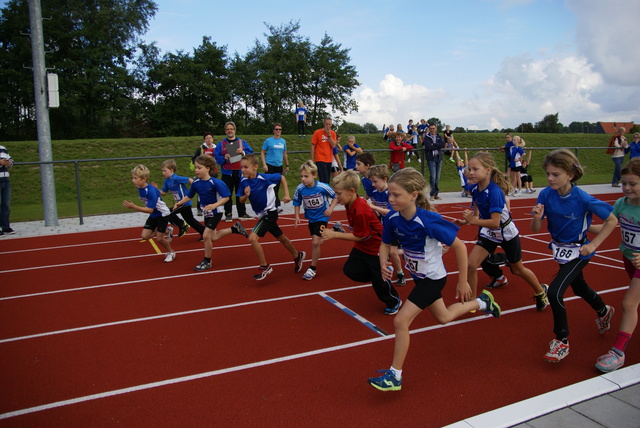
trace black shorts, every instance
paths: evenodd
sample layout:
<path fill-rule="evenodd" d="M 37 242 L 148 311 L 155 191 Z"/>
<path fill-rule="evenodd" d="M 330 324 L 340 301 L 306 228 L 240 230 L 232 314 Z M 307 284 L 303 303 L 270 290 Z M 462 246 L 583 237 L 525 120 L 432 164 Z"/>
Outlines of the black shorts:
<path fill-rule="evenodd" d="M 515 167 L 511 167 L 511 171 L 514 172 L 520 172 L 521 170 L 521 166 L 517 166 Z"/>
<path fill-rule="evenodd" d="M 317 222 L 309 223 L 308 226 L 310 233 L 311 236 L 317 236 L 321 237 L 322 236 L 322 232 L 326 229 L 327 223 L 328 222 L 323 221 L 319 221 Z"/>
<path fill-rule="evenodd" d="M 436 301 L 442 297 L 442 291 L 446 283 L 447 276 L 440 279 L 434 280 L 428 278 L 422 279 L 414 279 L 415 286 L 414 286 L 407 299 L 423 310 L 430 306 Z"/>
<path fill-rule="evenodd" d="M 509 263 L 514 264 L 520 262 L 522 258 L 522 253 L 520 240 L 519 235 L 508 241 L 503 241 L 500 243 L 495 242 L 481 236 L 480 236 L 475 244 L 483 248 L 491 254 L 499 246 L 503 249 L 506 255 L 507 259 Z"/>
<path fill-rule="evenodd" d="M 278 215 L 277 210 L 272 210 L 260 218 L 254 227 L 252 231 L 261 238 L 265 236 L 267 232 L 271 233 L 275 238 L 279 238 L 283 233 L 277 224 Z"/>
<path fill-rule="evenodd" d="M 144 225 L 143 229 L 153 230 L 157 230 L 157 232 L 162 233 L 166 232 L 166 229 L 169 222 L 169 216 L 151 218 L 153 217 L 149 216 L 146 221 Z"/>
<path fill-rule="evenodd" d="M 331 172 L 339 172 L 340 170 L 341 169 L 337 166 L 331 166 Z"/>
<path fill-rule="evenodd" d="M 209 217 L 205 217 L 204 220 L 205 227 L 209 229 L 215 230 L 217 226 L 222 218 L 223 214 L 221 212 Z"/>
<path fill-rule="evenodd" d="M 524 183 L 528 183 L 533 181 L 531 175 L 527 175 L 521 176 L 521 182 Z"/>

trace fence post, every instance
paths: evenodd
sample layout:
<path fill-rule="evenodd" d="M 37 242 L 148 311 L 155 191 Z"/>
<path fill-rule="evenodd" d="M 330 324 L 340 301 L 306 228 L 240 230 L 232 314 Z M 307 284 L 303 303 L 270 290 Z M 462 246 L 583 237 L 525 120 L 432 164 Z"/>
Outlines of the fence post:
<path fill-rule="evenodd" d="M 79 225 L 83 225 L 83 216 L 80 185 L 79 167 L 79 163 L 76 159 L 74 162 L 75 175 L 76 183 L 76 193 L 78 204 Z"/>

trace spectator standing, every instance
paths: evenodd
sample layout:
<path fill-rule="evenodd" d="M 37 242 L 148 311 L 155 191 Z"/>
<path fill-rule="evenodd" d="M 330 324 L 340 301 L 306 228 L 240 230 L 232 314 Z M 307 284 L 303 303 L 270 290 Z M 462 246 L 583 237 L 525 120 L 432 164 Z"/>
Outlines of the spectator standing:
<path fill-rule="evenodd" d="M 203 137 L 203 143 L 197 148 L 192 157 L 190 166 L 192 171 L 195 171 L 195 160 L 200 156 L 205 154 L 214 157 L 214 153 L 216 146 L 213 142 L 215 138 L 211 132 L 206 132 Z M 202 210 L 196 199 L 197 211 L 197 215 L 202 215 Z M 217 170 L 212 177 L 217 178 L 218 176 Z"/>
<path fill-rule="evenodd" d="M 315 162 L 318 169 L 318 177 L 320 182 L 329 184 L 331 173 L 331 167 L 333 156 L 333 149 L 336 145 L 337 137 L 335 131 L 332 130 L 332 118 L 325 118 L 323 128 L 316 130 L 312 137 L 311 143 L 310 158 Z"/>
<path fill-rule="evenodd" d="M 428 128 L 428 124 L 426 123 L 425 119 L 421 119 L 419 125 L 417 125 L 417 129 L 420 140 L 422 141 L 426 132 Z"/>
<path fill-rule="evenodd" d="M 630 153 L 630 160 L 636 157 L 640 157 L 640 133 L 636 132 L 633 136 L 633 140 L 630 144 L 629 142 L 629 147 L 624 151 Z"/>
<path fill-rule="evenodd" d="M 343 165 L 345 170 L 356 170 L 356 156 L 364 151 L 362 149 L 358 144 L 357 145 L 355 136 L 348 136 L 347 144 L 343 147 L 344 157 L 344 163 Z"/>
<path fill-rule="evenodd" d="M 14 162 L 4 146 L 0 146 L 0 228 L 1 226 L 0 237 L 16 233 L 10 226 L 10 186 L 9 175 L 10 177 L 9 169 L 13 166 Z"/>
<path fill-rule="evenodd" d="M 226 122 L 225 129 L 226 138 L 219 142 L 214 151 L 214 157 L 221 169 L 221 176 L 222 180 L 227 186 L 233 196 L 239 188 L 239 184 L 242 178 L 240 159 L 246 154 L 254 152 L 247 142 L 241 139 L 236 137 L 236 126 L 234 122 Z M 240 198 L 236 195 L 236 207 L 239 220 L 247 220 L 253 218 L 247 214 L 245 204 L 240 202 Z M 231 196 L 228 201 L 224 204 L 225 218 L 225 222 L 232 222 L 232 210 L 233 204 Z"/>
<path fill-rule="evenodd" d="M 511 134 L 507 133 L 505 136 L 506 142 L 505 144 L 500 150 L 504 152 L 505 153 L 506 175 L 508 177 L 510 177 L 511 170 L 510 165 L 510 150 L 512 146 L 513 148 L 513 139 Z"/>
<path fill-rule="evenodd" d="M 261 157 L 263 169 L 265 173 L 274 174 L 272 173 L 286 174 L 289 170 L 289 164 L 287 152 L 286 141 L 283 137 L 281 139 L 282 127 L 281 123 L 275 123 L 273 127 L 273 136 L 266 139 L 263 144 L 261 151 Z M 279 193 L 280 183 L 277 183 L 274 189 L 276 201 L 275 200 L 275 205 L 279 210 L 280 204 Z"/>
<path fill-rule="evenodd" d="M 423 144 L 425 151 L 425 157 L 428 166 L 430 178 L 430 200 L 441 199 L 438 195 L 439 191 L 439 187 L 438 186 L 441 172 L 442 162 L 442 150 L 445 146 L 445 143 L 443 139 L 437 132 L 437 126 L 434 124 L 429 124 L 428 133 L 424 136 Z"/>
<path fill-rule="evenodd" d="M 404 141 L 404 134 L 398 131 L 395 135 L 395 140 L 389 144 L 389 149 L 391 150 L 390 157 L 390 168 L 394 173 L 401 169 L 403 169 L 405 165 L 405 155 L 408 151 L 410 153 L 413 148 L 414 147 Z"/>
<path fill-rule="evenodd" d="M 295 112 L 297 126 L 298 138 L 306 137 L 305 132 L 305 127 L 306 121 L 307 111 L 302 101 L 298 101 L 298 106 Z"/>
<path fill-rule="evenodd" d="M 620 187 L 621 173 L 621 169 L 625 154 L 625 150 L 629 147 L 625 135 L 626 129 L 623 127 L 619 127 L 617 134 L 611 137 L 607 154 L 610 154 L 614 165 L 614 170 L 612 178 L 612 187 Z"/>

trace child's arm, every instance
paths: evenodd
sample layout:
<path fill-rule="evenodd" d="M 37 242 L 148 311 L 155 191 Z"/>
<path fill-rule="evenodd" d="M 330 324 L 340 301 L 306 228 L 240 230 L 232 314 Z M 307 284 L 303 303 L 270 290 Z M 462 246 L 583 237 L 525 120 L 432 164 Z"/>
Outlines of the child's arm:
<path fill-rule="evenodd" d="M 388 268 L 392 266 L 392 262 L 389 261 L 390 245 L 386 244 L 382 242 L 379 251 L 379 255 L 381 271 L 382 276 L 384 280 L 391 280 L 393 276 L 393 271 Z"/>
<path fill-rule="evenodd" d="M 185 196 L 179 201 L 174 204 L 174 208 L 175 210 L 192 199 L 187 196 Z"/>
<path fill-rule="evenodd" d="M 245 203 L 247 199 L 250 195 L 250 186 L 247 185 L 244 190 L 244 194 L 238 198 L 238 201 L 241 203 Z"/>
<path fill-rule="evenodd" d="M 533 233 L 539 232 L 542 226 L 542 218 L 544 214 L 544 205 L 539 203 L 534 206 L 531 212 L 533 216 L 530 226 Z"/>
<path fill-rule="evenodd" d="M 287 182 L 285 176 L 281 174 L 281 185 L 283 189 L 283 197 L 282 201 L 283 203 L 287 203 L 291 201 L 291 197 L 290 196 Z"/>
<path fill-rule="evenodd" d="M 151 208 L 144 206 L 139 206 L 135 204 L 131 201 L 130 200 L 126 200 L 122 203 L 124 207 L 149 214 L 153 213 L 153 208 Z"/>
<path fill-rule="evenodd" d="M 329 216 L 332 214 L 338 202 L 337 198 L 334 197 L 329 207 L 326 211 L 325 209 L 324 215 L 328 217 Z"/>
<path fill-rule="evenodd" d="M 383 217 L 390 211 L 388 208 L 384 208 L 376 205 L 370 199 L 369 204 L 370 206 L 373 211 L 377 213 Z"/>
<path fill-rule="evenodd" d="M 352 232 L 340 233 L 342 232 L 337 232 L 331 229 L 325 229 L 322 233 L 322 240 L 325 241 L 332 239 L 338 239 L 356 242 L 362 240 L 363 238 L 355 236 Z"/>
<path fill-rule="evenodd" d="M 266 156 L 265 158 L 266 151 L 263 149 L 261 149 L 260 155 L 261 157 L 263 169 L 264 172 L 268 172 L 268 167 L 266 163 Z"/>
<path fill-rule="evenodd" d="M 205 206 L 203 206 L 203 209 L 206 210 L 211 211 L 220 206 L 224 205 L 230 198 L 228 197 L 223 197 L 225 198 L 221 198 L 214 203 L 213 204 L 209 204 Z"/>
<path fill-rule="evenodd" d="M 294 206 L 294 212 L 295 218 L 294 222 L 294 226 L 296 229 L 300 222 L 300 206 Z"/>
<path fill-rule="evenodd" d="M 580 254 L 584 256 L 588 255 L 594 252 L 598 247 L 609 235 L 615 228 L 618 222 L 616 216 L 612 213 L 610 213 L 601 228 L 599 232 L 590 243 L 585 245 L 581 246 L 580 250 Z"/>
<path fill-rule="evenodd" d="M 468 265 L 468 258 L 466 246 L 459 238 L 456 238 L 450 247 L 455 253 L 457 261 L 459 274 L 458 275 L 458 281 L 456 289 L 456 299 L 460 299 L 462 303 L 471 301 L 472 299 L 471 289 L 468 283 L 466 266 Z"/>
<path fill-rule="evenodd" d="M 495 229 L 500 227 L 500 212 L 491 212 L 491 219 L 483 219 L 479 218 L 478 213 L 470 210 L 466 210 L 463 212 L 463 216 L 466 223 L 460 223 L 462 224 L 466 224 Z"/>

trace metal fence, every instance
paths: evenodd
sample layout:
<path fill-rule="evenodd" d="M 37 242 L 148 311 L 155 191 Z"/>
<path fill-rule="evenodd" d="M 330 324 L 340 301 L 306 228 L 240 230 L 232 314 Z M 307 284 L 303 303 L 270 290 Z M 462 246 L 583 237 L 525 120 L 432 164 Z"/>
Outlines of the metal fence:
<path fill-rule="evenodd" d="M 120 158 L 77 159 L 42 162 L 15 162 L 14 166 L 31 165 L 66 164 L 74 164 L 75 182 L 76 195 L 78 203 L 78 216 L 80 225 L 84 224 L 80 171 L 80 164 L 85 163 L 130 161 L 135 160 L 192 158 L 191 155 L 176 155 L 172 156 L 147 156 Z M 580 150 L 589 150 L 596 149 L 601 151 L 607 148 L 601 146 L 599 147 L 526 147 L 525 150 L 540 150 L 549 151 L 557 149 L 567 149 L 573 151 L 579 159 Z M 464 150 L 476 152 L 479 151 L 501 151 L 503 148 L 473 147 L 465 147 L 467 148 L 450 149 L 446 149 L 452 151 L 460 151 Z M 374 152 L 391 153 L 390 149 L 368 149 L 367 152 Z M 309 153 L 308 151 L 288 151 L 289 154 L 296 154 Z M 425 161 L 420 164 L 420 170 L 423 175 L 425 174 Z M 417 150 L 423 160 L 425 152 L 424 147 Z M 505 158 L 505 171 L 508 165 Z"/>

